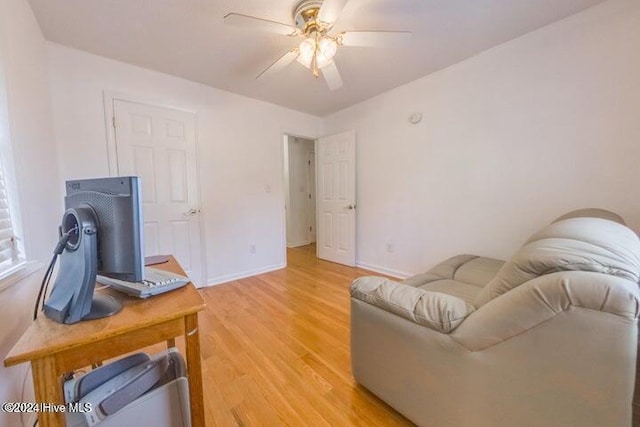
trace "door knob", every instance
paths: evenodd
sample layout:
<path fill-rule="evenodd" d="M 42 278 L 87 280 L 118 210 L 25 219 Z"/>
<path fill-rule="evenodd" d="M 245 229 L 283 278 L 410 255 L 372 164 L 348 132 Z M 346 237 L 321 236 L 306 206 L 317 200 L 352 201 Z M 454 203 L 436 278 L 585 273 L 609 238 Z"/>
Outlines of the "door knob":
<path fill-rule="evenodd" d="M 183 213 L 183 215 L 188 216 L 192 216 L 197 214 L 200 213 L 200 209 L 197 209 L 193 208 Z"/>
<path fill-rule="evenodd" d="M 351 204 L 345 207 L 347 208 L 345 209 L 352 210 L 356 208 L 356 205 L 355 204 Z"/>

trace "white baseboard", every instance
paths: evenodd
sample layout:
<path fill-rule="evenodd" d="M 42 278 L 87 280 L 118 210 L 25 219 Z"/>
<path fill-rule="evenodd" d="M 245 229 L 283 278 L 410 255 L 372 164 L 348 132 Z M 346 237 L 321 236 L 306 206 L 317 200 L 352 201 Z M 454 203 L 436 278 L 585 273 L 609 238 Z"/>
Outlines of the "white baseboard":
<path fill-rule="evenodd" d="M 359 261 L 356 261 L 356 266 L 360 268 L 368 270 L 400 279 L 404 279 L 409 277 L 414 274 L 399 271 L 363 262 Z"/>
<path fill-rule="evenodd" d="M 206 287 L 213 286 L 257 275 L 281 269 L 286 267 L 286 263 L 279 264 L 271 265 L 251 270 L 246 270 L 238 273 L 234 273 L 215 277 L 207 280 L 206 284 L 200 288 Z"/>
<path fill-rule="evenodd" d="M 281 269 L 286 267 L 286 263 L 267 266 L 251 270 L 247 270 L 237 273 L 230 274 L 209 278 L 202 287 L 214 286 L 233 281 Z M 399 271 L 375 265 L 357 261 L 356 264 L 357 267 L 396 278 L 403 279 L 411 276 L 414 274 Z"/>
<path fill-rule="evenodd" d="M 302 242 L 292 243 L 287 243 L 287 248 L 293 248 L 308 245 L 312 243 L 311 241 L 306 241 Z"/>

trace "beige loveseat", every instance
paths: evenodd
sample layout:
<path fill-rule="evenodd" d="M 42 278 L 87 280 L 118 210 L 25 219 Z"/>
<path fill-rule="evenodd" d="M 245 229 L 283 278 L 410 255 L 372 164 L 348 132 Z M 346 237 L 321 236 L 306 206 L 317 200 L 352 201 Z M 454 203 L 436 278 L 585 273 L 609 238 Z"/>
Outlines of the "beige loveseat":
<path fill-rule="evenodd" d="M 640 297 L 637 284 L 640 274 L 640 241 L 634 232 L 622 224 L 618 216 L 602 210 L 571 212 L 536 233 L 507 262 L 470 255 L 460 255 L 447 260 L 425 273 L 397 283 L 377 276 L 356 279 L 351 288 L 352 369 L 355 379 L 415 423 L 422 426 L 488 427 L 501 426 L 630 426 L 634 383 Z"/>

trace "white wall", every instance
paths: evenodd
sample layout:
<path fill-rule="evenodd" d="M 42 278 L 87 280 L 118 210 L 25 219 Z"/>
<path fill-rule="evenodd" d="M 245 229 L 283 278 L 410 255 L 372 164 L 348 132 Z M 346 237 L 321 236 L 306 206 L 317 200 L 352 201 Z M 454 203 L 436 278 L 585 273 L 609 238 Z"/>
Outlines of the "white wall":
<path fill-rule="evenodd" d="M 57 227 L 62 213 L 61 186 L 57 169 L 47 71 L 47 62 L 45 42 L 27 0 L 2 0 L 0 4 L 0 50 L 2 69 L 7 90 L 9 129 L 13 150 L 13 164 L 17 177 L 26 252 L 29 259 L 47 263 L 57 238 Z M 30 323 L 37 290 L 43 271 L 38 272 L 0 292 L 0 325 L 0 358 L 4 358 Z M 0 401 L 19 401 L 30 396 L 22 397 L 22 388 L 27 366 L 23 365 L 4 369 L 0 364 Z M 21 424 L 20 415 L 0 413 L 0 426 L 13 426 Z M 31 388 L 31 379 L 27 378 L 26 387 L 28 392 Z"/>
<path fill-rule="evenodd" d="M 289 193 L 287 209 L 287 247 L 293 247 L 312 243 L 309 227 L 315 227 L 315 218 L 312 210 L 316 207 L 309 199 L 310 193 L 315 199 L 315 191 L 311 188 L 312 184 L 310 177 L 310 154 L 314 152 L 315 141 L 296 137 L 288 137 L 288 185 L 287 189 Z"/>
<path fill-rule="evenodd" d="M 206 247 L 207 284 L 218 283 L 284 266 L 285 236 L 282 133 L 316 136 L 320 126 L 319 118 L 170 76 L 49 43 L 48 47 L 56 139 L 59 150 L 58 161 L 62 179 L 108 176 L 107 143 L 104 114 L 103 91 L 107 90 L 130 95 L 133 99 L 197 111 L 201 197 Z M 250 254 L 250 245 L 256 245 L 256 254 Z"/>
<path fill-rule="evenodd" d="M 358 196 L 357 263 L 400 275 L 421 272 L 448 256 L 465 252 L 505 258 L 532 232 L 568 210 L 590 206 L 607 208 L 619 212 L 636 230 L 640 228 L 640 22 L 640 2 L 633 0 L 613 0 L 497 47 L 465 61 L 325 118 L 325 134 L 356 128 L 358 161 Z M 413 111 L 421 112 L 425 118 L 417 125 L 411 125 L 406 118 Z"/>

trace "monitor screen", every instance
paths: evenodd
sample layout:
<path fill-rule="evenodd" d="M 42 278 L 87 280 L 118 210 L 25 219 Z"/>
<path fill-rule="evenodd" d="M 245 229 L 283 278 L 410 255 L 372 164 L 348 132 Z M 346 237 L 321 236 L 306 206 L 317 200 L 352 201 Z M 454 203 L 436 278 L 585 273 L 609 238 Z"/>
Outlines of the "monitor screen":
<path fill-rule="evenodd" d="M 112 177 L 106 178 L 66 181 L 65 209 L 73 209 L 83 207 L 90 207 L 94 214 L 97 231 L 97 274 L 114 277 L 123 280 L 138 282 L 144 280 L 144 254 L 143 223 L 140 179 L 136 177 Z"/>

